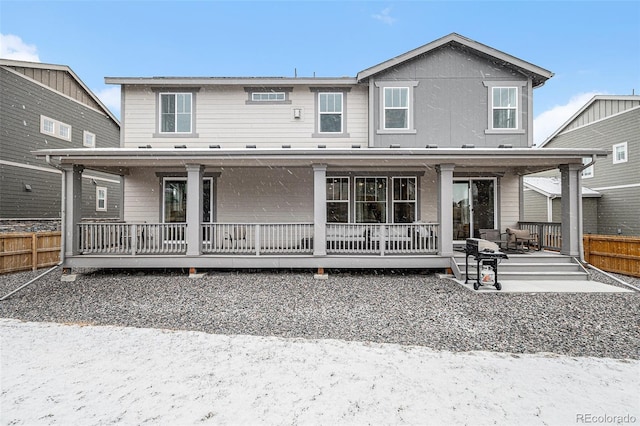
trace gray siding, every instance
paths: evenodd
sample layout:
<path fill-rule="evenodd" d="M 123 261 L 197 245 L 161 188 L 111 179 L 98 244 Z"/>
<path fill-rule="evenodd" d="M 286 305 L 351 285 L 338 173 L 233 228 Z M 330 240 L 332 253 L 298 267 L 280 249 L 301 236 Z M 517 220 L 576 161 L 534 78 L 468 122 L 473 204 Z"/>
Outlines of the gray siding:
<path fill-rule="evenodd" d="M 0 218 L 49 218 L 60 217 L 60 175 L 42 159 L 38 159 L 30 152 L 39 149 L 66 148 L 79 148 L 83 146 L 83 131 L 88 131 L 96 135 L 96 147 L 119 147 L 119 125 L 104 113 L 72 99 L 45 86 L 0 67 L 0 121 L 2 129 L 0 136 L 0 156 L 2 184 L 0 188 Z M 72 126 L 72 140 L 68 141 L 40 133 L 40 120 L 41 114 Z M 109 190 L 109 196 L 113 195 L 114 207 L 121 202 L 114 197 L 121 192 Z M 76 93 L 79 85 L 68 82 L 64 86 Z M 24 190 L 24 183 L 32 184 L 32 191 L 28 192 Z M 51 169 L 50 172 L 29 168 L 29 166 Z M 100 216 L 93 208 L 93 213 L 86 211 L 91 216 Z M 112 213 L 109 217 L 118 217 L 117 213 Z"/>
<path fill-rule="evenodd" d="M 563 131 L 544 146 L 551 148 L 596 148 L 612 150 L 613 145 L 620 143 L 627 142 L 628 150 L 628 162 L 614 164 L 611 154 L 606 158 L 598 158 L 594 168 L 594 177 L 582 179 L 582 185 L 599 191 L 602 195 L 598 203 L 598 233 L 605 234 L 617 234 L 620 228 L 622 235 L 640 235 L 640 159 L 640 108 L 635 108 L 569 131 Z"/>
<path fill-rule="evenodd" d="M 377 130 L 381 128 L 381 107 L 380 90 L 376 87 L 373 91 L 374 96 L 373 100 L 374 112 L 373 118 L 374 146 L 387 147 L 392 144 L 399 144 L 403 147 L 423 147 L 427 144 L 435 144 L 441 147 L 460 147 L 464 144 L 473 144 L 478 147 L 496 147 L 500 144 L 511 144 L 515 147 L 529 147 L 528 126 L 529 86 L 526 78 L 513 73 L 510 69 L 493 63 L 465 49 L 446 46 L 378 75 L 370 79 L 370 84 L 398 81 L 412 81 L 418 83 L 414 90 L 414 122 L 415 134 L 378 134 Z M 504 134 L 484 134 L 488 128 L 489 106 L 489 89 L 484 85 L 488 81 L 504 81 L 519 87 L 521 115 L 518 119 L 520 128 L 525 132 Z"/>
<path fill-rule="evenodd" d="M 598 206 L 599 198 L 583 198 L 583 234 L 598 234 Z"/>
<path fill-rule="evenodd" d="M 533 190 L 525 189 L 523 194 L 524 198 L 524 204 L 523 217 L 524 221 L 542 221 L 546 222 L 548 220 L 547 205 L 547 197 Z"/>

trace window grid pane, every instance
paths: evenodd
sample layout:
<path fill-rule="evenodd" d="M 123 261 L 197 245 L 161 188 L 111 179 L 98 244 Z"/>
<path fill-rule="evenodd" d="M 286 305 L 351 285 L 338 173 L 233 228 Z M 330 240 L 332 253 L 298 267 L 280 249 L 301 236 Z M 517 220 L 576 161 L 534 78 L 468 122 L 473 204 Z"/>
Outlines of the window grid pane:
<path fill-rule="evenodd" d="M 356 222 L 361 223 L 386 223 L 387 219 L 387 178 L 375 177 L 371 178 L 356 178 L 356 200 L 355 204 L 356 212 Z"/>
<path fill-rule="evenodd" d="M 494 87 L 492 91 L 493 119 L 493 128 L 498 129 L 513 129 L 517 128 L 517 88 L 513 87 Z"/>
<path fill-rule="evenodd" d="M 160 114 L 160 131 L 164 133 L 191 133 L 192 111 L 192 93 L 179 93 L 177 94 L 160 94 L 161 109 Z"/>
<path fill-rule="evenodd" d="M 384 129 L 407 129 L 409 125 L 408 122 L 409 111 L 408 104 L 408 97 L 409 89 L 406 87 L 388 87 L 384 89 L 384 103 L 385 107 L 384 116 Z"/>
<path fill-rule="evenodd" d="M 320 117 L 319 131 L 322 133 L 342 133 L 342 93 L 319 93 L 319 111 Z"/>

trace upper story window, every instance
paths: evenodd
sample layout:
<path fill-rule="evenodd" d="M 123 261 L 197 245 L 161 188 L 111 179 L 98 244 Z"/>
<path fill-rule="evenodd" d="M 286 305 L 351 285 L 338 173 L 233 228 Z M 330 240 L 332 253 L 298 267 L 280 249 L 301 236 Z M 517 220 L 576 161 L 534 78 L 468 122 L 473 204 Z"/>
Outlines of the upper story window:
<path fill-rule="evenodd" d="M 293 91 L 293 87 L 245 87 L 244 89 L 248 96 L 247 100 L 244 102 L 247 104 L 291 104 L 291 101 L 289 97 L 290 93 Z"/>
<path fill-rule="evenodd" d="M 517 100 L 518 89 L 515 87 L 493 87 L 492 92 L 492 114 L 493 120 L 492 129 L 518 129 L 517 114 L 518 109 Z"/>
<path fill-rule="evenodd" d="M 384 87 L 384 117 L 383 129 L 409 129 L 409 87 Z"/>
<path fill-rule="evenodd" d="M 192 133 L 192 93 L 160 93 L 160 133 Z"/>
<path fill-rule="evenodd" d="M 623 142 L 625 143 L 621 143 L 613 145 L 613 164 L 624 163 L 628 161 L 628 146 L 627 142 Z"/>
<path fill-rule="evenodd" d="M 483 81 L 484 86 L 488 89 L 488 110 L 487 114 L 488 118 L 486 134 L 500 134 L 504 133 L 513 134 L 524 134 L 525 130 L 526 118 L 523 118 L 523 100 L 525 91 L 528 83 L 524 81 Z"/>
<path fill-rule="evenodd" d="M 343 117 L 343 93 L 319 93 L 318 99 L 319 101 L 319 133 L 342 133 Z"/>
<path fill-rule="evenodd" d="M 378 134 L 415 134 L 414 124 L 413 109 L 414 88 L 419 84 L 415 81 L 379 81 L 374 83 L 378 87 L 379 105 L 379 123 L 377 131 Z"/>
<path fill-rule="evenodd" d="M 83 145 L 84 147 L 95 148 L 96 144 L 96 135 L 87 131 L 83 131 Z"/>
<path fill-rule="evenodd" d="M 311 87 L 310 90 L 315 93 L 315 116 L 316 118 L 315 131 L 312 137 L 320 137 L 324 138 L 339 137 L 349 137 L 347 130 L 347 96 L 351 88 L 345 87 L 330 88 L 328 87 Z"/>
<path fill-rule="evenodd" d="M 40 129 L 41 133 L 50 135 L 64 140 L 71 141 L 72 131 L 71 126 L 67 124 L 51 118 L 45 116 L 41 116 Z"/>
<path fill-rule="evenodd" d="M 255 93 L 254 91 L 251 95 L 251 100 L 255 102 L 278 101 L 285 101 L 285 92 L 261 92 Z"/>

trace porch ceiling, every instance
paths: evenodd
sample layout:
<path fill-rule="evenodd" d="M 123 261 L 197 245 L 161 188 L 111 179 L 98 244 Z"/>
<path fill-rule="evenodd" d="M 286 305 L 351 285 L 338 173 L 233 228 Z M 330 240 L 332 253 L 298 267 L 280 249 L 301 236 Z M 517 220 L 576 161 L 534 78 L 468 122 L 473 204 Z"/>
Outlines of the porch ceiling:
<path fill-rule="evenodd" d="M 458 168 L 489 169 L 493 171 L 511 169 L 520 174 L 527 174 L 556 168 L 562 164 L 580 164 L 583 157 L 602 157 L 607 155 L 606 150 L 592 149 L 479 148 L 454 148 L 450 149 L 416 148 L 303 149 L 200 149 L 192 148 L 168 149 L 146 148 L 133 149 L 115 148 L 103 149 L 66 149 L 33 151 L 34 155 L 60 165 L 81 165 L 88 169 L 98 170 L 118 174 L 127 175 L 130 168 L 146 167 L 161 168 L 181 166 L 189 164 L 200 164 L 206 167 L 310 167 L 315 164 L 325 164 L 330 167 L 367 168 L 375 167 L 390 168 L 420 168 L 433 167 L 440 164 L 453 164 Z"/>

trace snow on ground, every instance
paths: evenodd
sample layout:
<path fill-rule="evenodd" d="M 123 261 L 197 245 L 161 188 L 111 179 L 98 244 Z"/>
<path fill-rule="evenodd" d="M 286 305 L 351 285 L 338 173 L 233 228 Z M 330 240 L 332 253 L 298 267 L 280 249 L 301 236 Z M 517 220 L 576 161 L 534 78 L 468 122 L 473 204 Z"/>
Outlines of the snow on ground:
<path fill-rule="evenodd" d="M 62 424 L 67 425 L 122 424 L 184 425 L 199 424 L 481 424 L 558 425 L 614 422 L 640 423 L 640 361 L 568 357 L 551 354 L 521 355 L 484 352 L 454 353 L 413 346 L 328 340 L 289 339 L 269 337 L 215 335 L 198 332 L 21 322 L 0 318 L 0 425 Z"/>

